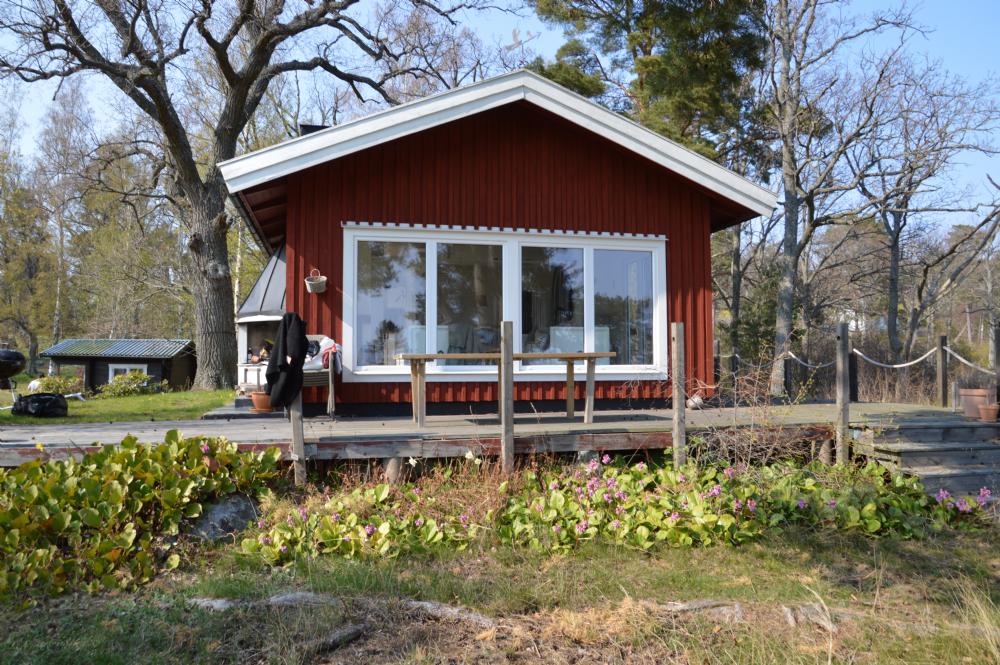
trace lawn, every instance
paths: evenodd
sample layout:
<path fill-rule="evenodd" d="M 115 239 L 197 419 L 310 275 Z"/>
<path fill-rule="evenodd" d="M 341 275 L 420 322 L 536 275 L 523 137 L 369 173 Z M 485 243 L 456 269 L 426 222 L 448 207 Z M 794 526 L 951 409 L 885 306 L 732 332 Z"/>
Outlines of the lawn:
<path fill-rule="evenodd" d="M 353 562 L 327 556 L 282 569 L 272 569 L 226 545 L 206 550 L 191 549 L 186 565 L 135 594 L 67 597 L 21 612 L 7 608 L 0 615 L 8 628 L 0 650 L 0 663 L 229 663 L 246 662 L 537 663 L 773 663 L 777 662 L 994 663 L 1000 653 L 1000 561 L 996 548 L 997 531 L 941 534 L 925 541 L 874 540 L 860 536 L 791 530 L 746 546 L 658 550 L 651 555 L 617 547 L 594 545 L 564 556 L 547 556 L 507 548 L 474 550 L 452 555 L 411 557 L 404 560 Z M 328 594 L 347 602 L 273 607 L 248 604 L 222 613 L 190 607 L 192 596 L 251 600 L 294 590 Z M 418 615 L 394 601 L 416 599 L 467 607 L 497 620 L 495 629 Z M 323 658 L 303 653 L 308 641 L 357 620 L 363 612 L 370 622 L 364 637 Z M 706 598 L 740 604 L 739 619 L 707 612 L 676 615 L 662 612 L 663 603 Z M 782 607 L 824 603 L 836 620 L 834 632 L 809 621 L 790 626 Z M 371 601 L 387 601 L 372 617 Z"/>
<path fill-rule="evenodd" d="M 91 398 L 84 402 L 74 399 L 68 399 L 69 416 L 62 418 L 41 418 L 12 415 L 9 409 L 0 411 L 0 427 L 7 425 L 37 425 L 100 422 L 187 420 L 200 418 L 204 413 L 232 401 L 233 390 L 211 391 L 180 391 L 118 398 L 98 399 Z M 0 406 L 7 406 L 11 403 L 10 391 L 0 391 Z"/>

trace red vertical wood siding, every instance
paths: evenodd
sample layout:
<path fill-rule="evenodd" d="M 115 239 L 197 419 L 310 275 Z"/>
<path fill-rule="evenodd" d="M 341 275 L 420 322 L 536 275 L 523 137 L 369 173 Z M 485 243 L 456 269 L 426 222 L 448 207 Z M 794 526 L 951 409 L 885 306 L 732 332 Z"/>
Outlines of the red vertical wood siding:
<path fill-rule="evenodd" d="M 702 190 L 668 171 L 550 113 L 525 103 L 516 103 L 474 115 L 308 169 L 287 178 L 287 307 L 303 316 L 311 333 L 332 333 L 339 340 L 342 336 L 342 307 L 343 221 L 361 221 L 501 227 L 667 235 L 668 319 L 685 322 L 688 377 L 707 385 L 712 379 L 712 322 L 710 242 L 711 201 Z M 338 386 L 338 402 L 409 402 L 409 382 L 345 383 Z M 496 383 L 428 382 L 428 398 L 432 401 L 496 400 Z M 598 382 L 597 398 L 662 396 L 670 393 L 658 381 L 625 387 L 619 382 Z M 564 384 L 557 382 L 516 382 L 516 399 L 564 399 Z M 322 294 L 306 294 L 302 278 L 314 267 L 330 278 L 330 287 Z"/>

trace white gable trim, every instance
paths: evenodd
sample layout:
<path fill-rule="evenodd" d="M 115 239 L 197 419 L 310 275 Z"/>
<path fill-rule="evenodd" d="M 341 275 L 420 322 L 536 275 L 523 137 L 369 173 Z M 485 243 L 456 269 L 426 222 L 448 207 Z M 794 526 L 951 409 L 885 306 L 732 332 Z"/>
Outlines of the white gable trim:
<path fill-rule="evenodd" d="M 220 169 L 231 193 L 236 193 L 328 161 L 493 108 L 522 100 L 527 101 L 597 134 L 761 215 L 769 215 L 776 204 L 776 195 L 712 161 L 534 73 L 521 70 L 388 109 L 348 123 L 300 137 L 220 163 Z"/>

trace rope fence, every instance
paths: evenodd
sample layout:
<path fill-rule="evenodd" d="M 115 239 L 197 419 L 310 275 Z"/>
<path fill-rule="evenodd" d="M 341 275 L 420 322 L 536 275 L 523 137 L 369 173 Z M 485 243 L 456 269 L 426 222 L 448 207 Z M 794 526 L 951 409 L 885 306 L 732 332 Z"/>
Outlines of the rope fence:
<path fill-rule="evenodd" d="M 869 363 L 876 366 L 888 369 L 901 369 L 918 364 L 932 355 L 937 351 L 937 348 L 932 348 L 922 356 L 914 360 L 908 362 L 897 364 L 888 364 L 877 361 L 868 356 L 856 348 L 852 348 L 852 352 Z"/>
<path fill-rule="evenodd" d="M 972 369 L 995 377 L 997 373 L 995 370 L 988 369 L 974 364 L 960 355 L 949 347 L 944 345 L 944 350 L 950 355 Z"/>

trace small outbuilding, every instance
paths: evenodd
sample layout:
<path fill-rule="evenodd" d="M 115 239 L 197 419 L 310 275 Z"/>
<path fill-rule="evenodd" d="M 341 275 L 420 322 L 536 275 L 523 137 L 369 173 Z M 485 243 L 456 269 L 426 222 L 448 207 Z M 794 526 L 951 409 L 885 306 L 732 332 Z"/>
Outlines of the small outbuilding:
<path fill-rule="evenodd" d="M 117 375 L 140 370 L 156 381 L 167 380 L 171 388 L 180 389 L 189 387 L 193 381 L 196 369 L 196 357 L 193 342 L 187 339 L 66 339 L 46 349 L 40 355 L 53 361 L 59 366 L 79 366 L 83 368 L 84 389 L 93 391 L 108 383 Z"/>

